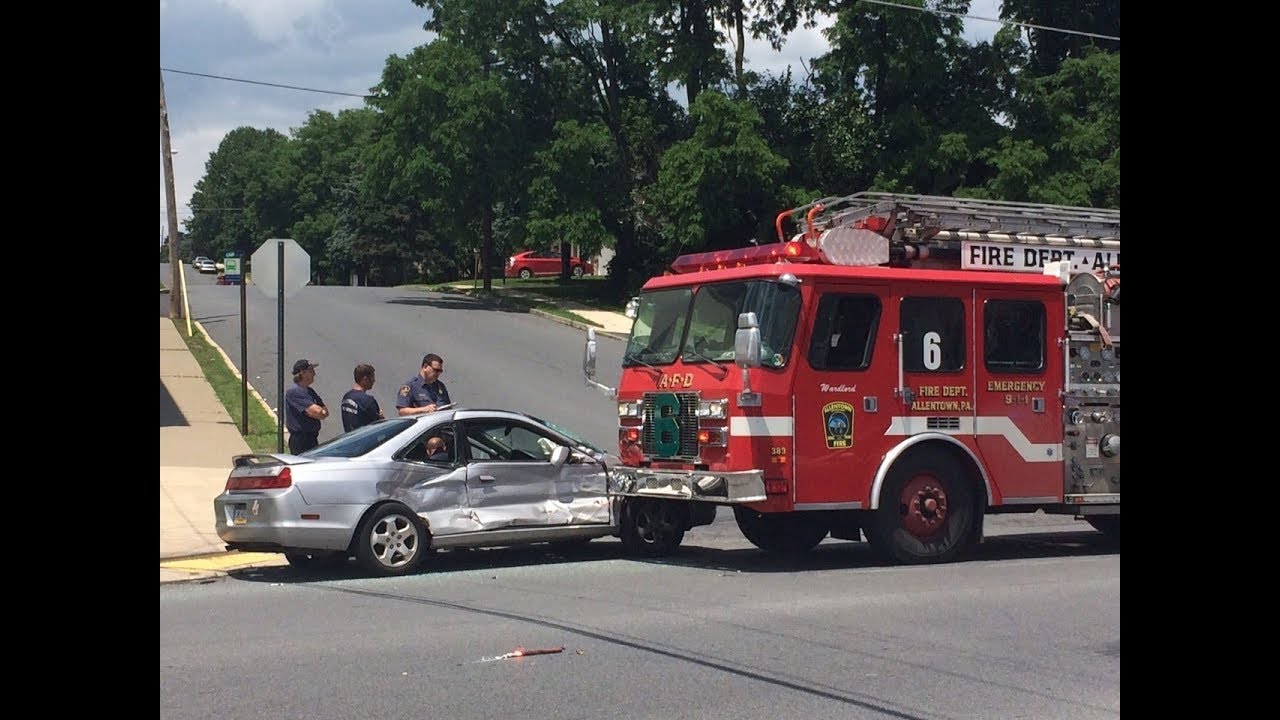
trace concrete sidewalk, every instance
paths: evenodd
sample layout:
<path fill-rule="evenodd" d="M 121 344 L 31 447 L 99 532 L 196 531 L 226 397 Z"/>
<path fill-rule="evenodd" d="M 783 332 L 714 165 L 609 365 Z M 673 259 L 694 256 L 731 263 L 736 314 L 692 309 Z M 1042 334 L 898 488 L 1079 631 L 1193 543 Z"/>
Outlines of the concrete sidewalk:
<path fill-rule="evenodd" d="M 214 528 L 213 500 L 224 488 L 233 456 L 252 452 L 227 412 L 171 319 L 161 317 L 159 334 L 161 401 L 160 426 L 160 538 L 161 582 L 193 580 L 218 575 L 218 568 L 226 564 L 223 559 L 212 565 L 200 557 L 228 555 Z M 262 563 L 279 564 L 284 558 L 273 555 L 233 553 L 232 564 L 237 567 Z"/>

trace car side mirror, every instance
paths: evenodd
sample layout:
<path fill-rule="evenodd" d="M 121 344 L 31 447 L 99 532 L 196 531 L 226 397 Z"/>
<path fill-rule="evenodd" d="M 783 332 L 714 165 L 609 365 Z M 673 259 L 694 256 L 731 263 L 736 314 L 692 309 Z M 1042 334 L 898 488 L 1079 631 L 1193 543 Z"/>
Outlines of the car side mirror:
<path fill-rule="evenodd" d="M 557 445 L 555 449 L 552 451 L 550 460 L 553 465 L 558 466 L 564 465 L 569 459 L 571 452 L 569 448 L 562 445 Z"/>

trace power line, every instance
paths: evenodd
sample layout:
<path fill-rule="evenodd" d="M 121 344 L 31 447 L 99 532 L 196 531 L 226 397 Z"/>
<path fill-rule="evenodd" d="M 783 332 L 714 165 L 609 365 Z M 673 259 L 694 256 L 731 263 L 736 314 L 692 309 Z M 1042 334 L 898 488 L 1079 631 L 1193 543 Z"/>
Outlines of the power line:
<path fill-rule="evenodd" d="M 169 72 L 207 78 L 273 87 L 320 93 L 335 95 L 355 97 L 366 99 L 374 97 L 370 95 L 327 90 L 303 87 L 236 78 L 165 68 L 160 69 Z"/>
<path fill-rule="evenodd" d="M 949 15 L 961 18 L 986 21 L 1052 32 L 1079 35 L 1109 40 L 1120 41 L 1120 37 L 1075 30 L 1005 20 L 997 18 L 989 18 L 963 14 L 954 12 L 879 0 L 861 0 L 867 3 L 944 15 Z"/>

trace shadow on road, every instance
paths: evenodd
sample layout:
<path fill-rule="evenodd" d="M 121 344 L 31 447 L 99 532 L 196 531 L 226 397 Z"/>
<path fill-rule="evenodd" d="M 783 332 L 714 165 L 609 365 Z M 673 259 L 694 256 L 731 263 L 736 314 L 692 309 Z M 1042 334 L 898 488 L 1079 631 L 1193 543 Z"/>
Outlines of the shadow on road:
<path fill-rule="evenodd" d="M 687 541 L 676 555 L 662 558 L 632 558 L 617 540 L 598 540 L 581 548 L 561 552 L 543 544 L 518 547 L 434 552 L 419 570 L 419 574 L 502 569 L 506 568 L 622 560 L 657 565 L 693 568 L 722 573 L 796 573 L 891 566 L 873 553 L 867 543 L 827 540 L 809 553 L 793 556 L 769 554 L 755 548 L 729 549 L 706 547 Z M 1099 532 L 1083 531 L 1015 534 L 990 537 L 959 563 L 1059 557 L 1080 557 L 1118 553 L 1120 548 Z M 321 571 L 303 570 L 282 566 L 231 571 L 229 575 L 236 579 L 255 582 L 305 583 L 371 577 L 352 560 L 345 565 Z"/>
<path fill-rule="evenodd" d="M 222 315 L 199 316 L 193 318 L 193 320 L 197 321 L 206 326 L 224 322 L 229 319 L 236 319 L 238 323 L 239 315 L 237 314 L 220 314 Z"/>
<path fill-rule="evenodd" d="M 506 304 L 500 306 L 496 304 L 459 296 L 436 297 L 414 296 L 402 296 L 388 299 L 385 303 L 413 306 L 431 307 L 441 309 L 487 310 L 492 311 L 527 313 L 528 308 Z"/>

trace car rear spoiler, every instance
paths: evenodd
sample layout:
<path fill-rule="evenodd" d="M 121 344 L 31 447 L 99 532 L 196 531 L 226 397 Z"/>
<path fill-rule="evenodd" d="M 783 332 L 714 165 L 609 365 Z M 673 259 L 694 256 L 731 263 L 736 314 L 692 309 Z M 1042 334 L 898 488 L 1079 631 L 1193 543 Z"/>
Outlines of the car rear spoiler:
<path fill-rule="evenodd" d="M 232 460 L 233 468 L 266 466 L 278 464 L 291 465 L 309 462 L 312 460 L 287 453 L 254 453 L 234 456 Z"/>

